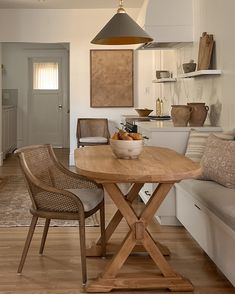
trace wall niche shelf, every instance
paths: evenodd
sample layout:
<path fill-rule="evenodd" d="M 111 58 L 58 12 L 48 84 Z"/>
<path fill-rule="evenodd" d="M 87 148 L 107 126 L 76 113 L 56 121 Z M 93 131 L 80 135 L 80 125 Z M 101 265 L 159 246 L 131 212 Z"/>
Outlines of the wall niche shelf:
<path fill-rule="evenodd" d="M 221 75 L 222 71 L 220 70 L 201 70 L 192 72 L 189 73 L 181 74 L 177 77 L 182 78 L 189 78 L 201 76 L 212 75 Z"/>
<path fill-rule="evenodd" d="M 163 83 L 172 82 L 176 82 L 176 78 L 160 78 L 162 79 L 158 79 L 151 81 L 154 83 Z"/>

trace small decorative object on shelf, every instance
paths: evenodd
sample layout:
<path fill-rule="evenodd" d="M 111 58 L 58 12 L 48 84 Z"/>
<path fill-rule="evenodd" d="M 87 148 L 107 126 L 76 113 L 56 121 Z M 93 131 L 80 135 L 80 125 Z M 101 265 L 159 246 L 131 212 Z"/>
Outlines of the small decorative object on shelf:
<path fill-rule="evenodd" d="M 210 35 L 205 32 L 204 31 L 202 35 L 200 38 L 199 46 L 198 59 L 198 63 L 197 70 L 205 70 L 209 69 L 211 65 L 211 61 L 212 53 L 214 45 L 213 35 L 212 34 Z"/>
<path fill-rule="evenodd" d="M 222 104 L 218 99 L 215 104 L 211 104 L 210 106 L 209 121 L 210 119 L 211 126 L 219 126 L 220 116 L 221 116 Z"/>
<path fill-rule="evenodd" d="M 161 101 L 159 97 L 156 101 L 156 116 L 161 116 Z"/>
<path fill-rule="evenodd" d="M 194 102 L 192 103 L 188 103 L 186 104 L 192 108 L 192 110 L 189 121 L 189 125 L 192 126 L 203 126 L 204 123 L 206 119 L 209 108 L 209 107 L 205 105 L 205 103 L 198 102 Z"/>
<path fill-rule="evenodd" d="M 160 101 L 160 116 L 163 116 L 164 110 L 164 104 L 162 98 Z"/>
<path fill-rule="evenodd" d="M 157 70 L 156 73 L 156 78 L 159 79 L 166 78 L 170 78 L 171 76 L 171 75 L 170 71 L 162 70 Z"/>
<path fill-rule="evenodd" d="M 192 110 L 191 106 L 185 105 L 172 105 L 171 114 L 172 120 L 175 127 L 186 127 L 188 124 Z"/>
<path fill-rule="evenodd" d="M 196 62 L 195 64 L 194 60 L 191 59 L 189 62 L 190 63 L 186 63 L 182 64 L 183 69 L 184 73 L 194 72 L 196 69 Z"/>
<path fill-rule="evenodd" d="M 164 103 L 162 99 L 158 98 L 156 101 L 156 116 L 158 117 L 162 117 L 164 112 Z"/>
<path fill-rule="evenodd" d="M 164 72 L 160 72 L 160 78 L 170 78 L 170 72 L 168 71 L 162 71 Z"/>

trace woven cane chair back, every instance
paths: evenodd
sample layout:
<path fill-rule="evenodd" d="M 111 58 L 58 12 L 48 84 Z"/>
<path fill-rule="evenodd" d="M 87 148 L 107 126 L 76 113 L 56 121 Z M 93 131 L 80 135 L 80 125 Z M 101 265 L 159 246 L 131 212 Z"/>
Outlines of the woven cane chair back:
<path fill-rule="evenodd" d="M 76 175 L 76 178 L 71 176 L 65 168 L 58 162 L 50 145 L 41 145 L 18 149 L 21 166 L 25 175 L 34 210 L 35 209 L 57 212 L 78 212 L 80 206 L 77 198 L 69 197 L 53 189 L 53 188 L 61 190 L 68 189 L 97 189 L 97 185 L 95 183 L 84 178 Z M 43 186 L 46 185 L 47 189 Z"/>
<path fill-rule="evenodd" d="M 77 120 L 77 136 L 78 146 L 94 145 L 105 144 L 109 144 L 110 132 L 109 134 L 108 124 L 108 120 L 104 118 L 81 118 Z M 94 142 L 93 140 L 86 142 L 86 138 L 94 138 Z M 104 139 L 104 140 L 100 142 L 99 139 L 97 142 L 95 138 L 100 138 Z"/>

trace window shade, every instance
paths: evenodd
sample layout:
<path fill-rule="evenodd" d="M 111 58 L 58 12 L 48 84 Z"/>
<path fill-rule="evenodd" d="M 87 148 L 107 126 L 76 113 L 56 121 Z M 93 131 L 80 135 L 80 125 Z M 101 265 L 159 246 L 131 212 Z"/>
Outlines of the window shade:
<path fill-rule="evenodd" d="M 49 62 L 43 63 L 45 62 L 41 62 L 39 63 L 33 63 L 33 89 L 36 90 L 57 90 L 59 89 L 58 84 L 58 75 L 59 77 L 58 70 L 58 63 L 54 62 Z"/>

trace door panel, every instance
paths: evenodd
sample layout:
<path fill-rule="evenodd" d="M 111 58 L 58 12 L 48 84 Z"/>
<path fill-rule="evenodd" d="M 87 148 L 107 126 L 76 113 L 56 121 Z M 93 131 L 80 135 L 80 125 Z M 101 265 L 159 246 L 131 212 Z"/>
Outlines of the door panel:
<path fill-rule="evenodd" d="M 61 69 L 61 58 L 32 58 L 29 63 L 30 69 L 30 78 L 29 101 L 29 144 L 41 144 L 48 143 L 54 146 L 59 147 L 63 147 L 63 110 L 62 101 L 63 99 L 62 94 L 63 92 L 61 78 L 62 78 Z M 45 90 L 41 89 L 35 88 L 35 80 L 33 74 L 35 74 L 35 64 L 40 64 L 44 65 L 52 63 L 58 63 L 58 90 L 47 90 L 54 87 L 45 83 Z M 50 75 L 46 75 L 46 79 L 47 77 Z M 34 88 L 33 85 L 33 80 L 34 82 Z"/>
<path fill-rule="evenodd" d="M 42 94 L 38 94 L 34 94 L 33 97 L 31 107 L 31 115 L 32 117 L 30 127 L 30 144 L 37 144 L 48 143 L 52 144 L 56 146 L 61 146 L 62 144 L 61 138 L 62 128 L 61 122 L 62 120 L 62 110 L 58 107 L 61 103 L 59 95 L 55 93 Z"/>

